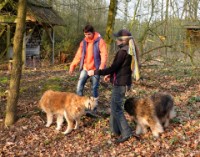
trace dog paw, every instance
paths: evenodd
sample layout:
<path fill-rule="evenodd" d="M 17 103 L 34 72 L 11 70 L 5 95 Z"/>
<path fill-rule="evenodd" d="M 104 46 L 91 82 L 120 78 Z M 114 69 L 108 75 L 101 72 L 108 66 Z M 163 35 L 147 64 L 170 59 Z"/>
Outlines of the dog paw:
<path fill-rule="evenodd" d="M 146 134 L 147 133 L 147 129 L 145 128 L 143 128 L 141 132 L 142 134 Z"/>
<path fill-rule="evenodd" d="M 51 124 L 47 124 L 44 126 L 49 127 L 50 127 Z"/>
<path fill-rule="evenodd" d="M 164 131 L 163 127 L 161 128 L 160 128 L 158 132 L 161 133 L 165 132 Z"/>
<path fill-rule="evenodd" d="M 62 132 L 62 134 L 66 135 L 70 133 L 72 131 L 68 132 L 64 131 L 66 132 Z"/>
<path fill-rule="evenodd" d="M 159 133 L 157 132 L 153 132 L 153 136 L 156 138 L 160 137 L 159 136 Z"/>
<path fill-rule="evenodd" d="M 73 130 L 67 130 L 64 132 L 61 133 L 65 135 L 68 134 Z"/>
<path fill-rule="evenodd" d="M 141 130 L 136 130 L 136 135 L 140 135 L 142 133 Z"/>
<path fill-rule="evenodd" d="M 66 135 L 67 133 L 66 132 L 62 132 L 62 134 Z"/>
<path fill-rule="evenodd" d="M 165 128 L 169 126 L 169 120 L 167 120 L 164 124 L 164 128 Z"/>
<path fill-rule="evenodd" d="M 62 127 L 56 127 L 56 129 L 58 132 L 61 128 Z"/>
<path fill-rule="evenodd" d="M 79 128 L 79 127 L 75 127 L 74 130 L 80 129 Z"/>

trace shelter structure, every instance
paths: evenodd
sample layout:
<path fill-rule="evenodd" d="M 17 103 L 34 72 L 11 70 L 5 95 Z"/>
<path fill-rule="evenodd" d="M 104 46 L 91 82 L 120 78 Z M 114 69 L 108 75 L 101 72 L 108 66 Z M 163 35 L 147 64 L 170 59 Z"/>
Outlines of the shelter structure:
<path fill-rule="evenodd" d="M 184 28 L 185 26 L 186 32 L 186 36 L 187 42 L 190 46 L 191 48 L 191 46 L 194 47 L 200 48 L 200 23 L 198 22 L 193 23 L 195 22 L 193 22 L 189 22 L 191 23 L 185 24 Z"/>
<path fill-rule="evenodd" d="M 42 33 L 44 29 L 45 30 L 49 37 L 52 44 L 51 63 L 54 64 L 54 26 L 59 25 L 65 25 L 65 24 L 62 18 L 53 10 L 52 6 L 49 5 L 39 0 L 27 0 L 27 4 L 26 25 L 26 29 L 24 37 L 23 55 L 23 59 L 24 63 L 26 63 L 26 59 L 32 57 L 39 56 L 40 52 L 41 40 Z M 0 53 L 0 57 L 5 55 L 5 53 L 7 54 L 7 58 L 12 58 L 12 39 L 14 35 L 14 32 L 17 20 L 17 0 L 0 0 L 0 28 L 1 26 L 0 35 L 0 39 L 3 34 L 5 35 L 6 33 L 6 49 L 1 52 Z"/>

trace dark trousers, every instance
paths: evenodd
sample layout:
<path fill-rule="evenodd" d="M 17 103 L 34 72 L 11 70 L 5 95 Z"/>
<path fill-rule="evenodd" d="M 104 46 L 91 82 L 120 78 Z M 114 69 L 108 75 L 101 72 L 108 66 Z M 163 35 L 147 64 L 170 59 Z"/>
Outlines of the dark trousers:
<path fill-rule="evenodd" d="M 122 106 L 123 100 L 125 96 L 126 88 L 126 86 L 113 86 L 112 92 L 111 103 L 111 110 L 110 121 L 110 125 L 111 131 L 115 134 L 122 135 L 122 137 L 126 137 L 131 135 L 132 133 L 132 131 L 124 115 Z"/>

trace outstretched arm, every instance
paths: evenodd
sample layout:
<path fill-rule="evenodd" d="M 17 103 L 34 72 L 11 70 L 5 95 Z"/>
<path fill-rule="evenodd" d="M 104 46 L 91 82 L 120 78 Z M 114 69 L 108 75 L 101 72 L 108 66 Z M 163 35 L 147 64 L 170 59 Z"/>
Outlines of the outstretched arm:
<path fill-rule="evenodd" d="M 70 63 L 69 73 L 71 76 L 73 72 L 76 66 L 77 66 L 81 59 L 83 44 L 83 42 L 81 42 L 79 47 L 73 60 L 71 64 Z"/>

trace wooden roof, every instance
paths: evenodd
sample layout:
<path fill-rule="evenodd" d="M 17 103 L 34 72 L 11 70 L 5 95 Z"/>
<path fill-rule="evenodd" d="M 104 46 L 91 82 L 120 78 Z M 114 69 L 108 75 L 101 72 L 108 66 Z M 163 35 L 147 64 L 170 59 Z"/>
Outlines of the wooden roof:
<path fill-rule="evenodd" d="M 27 14 L 27 18 L 28 18 L 28 16 L 34 17 L 36 21 L 38 21 L 40 23 L 46 23 L 54 25 L 64 25 L 64 22 L 62 18 L 54 11 L 52 7 L 47 4 L 45 4 L 45 3 L 38 0 L 28 0 Z M 26 19 L 29 20 L 30 20 L 30 19 Z"/>
<path fill-rule="evenodd" d="M 189 29 L 196 29 L 200 30 L 200 22 L 188 22 L 184 24 L 184 28 Z"/>
<path fill-rule="evenodd" d="M 29 22 L 37 22 L 40 24 L 59 25 L 65 25 L 64 21 L 63 20 L 53 8 L 47 4 L 39 0 L 27 0 L 27 14 L 26 21 Z M 15 0 L 11 2 L 9 0 L 6 5 L 0 11 L 0 15 L 2 11 L 2 15 L 0 17 L 0 23 L 16 23 L 16 6 L 17 2 Z"/>

